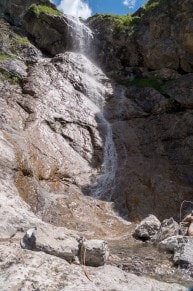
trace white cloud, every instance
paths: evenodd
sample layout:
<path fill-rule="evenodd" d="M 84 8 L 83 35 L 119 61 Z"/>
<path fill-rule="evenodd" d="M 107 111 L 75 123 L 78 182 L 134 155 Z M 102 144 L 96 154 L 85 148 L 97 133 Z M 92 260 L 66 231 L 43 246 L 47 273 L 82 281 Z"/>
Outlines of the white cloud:
<path fill-rule="evenodd" d="M 91 16 L 92 12 L 91 8 L 89 7 L 88 3 L 84 2 L 84 0 L 61 0 L 61 2 L 57 9 L 59 9 L 66 14 L 73 15 L 71 16 L 81 17 L 85 19 Z"/>
<path fill-rule="evenodd" d="M 128 8 L 134 8 L 136 4 L 136 0 L 124 0 L 123 3 L 123 5 L 128 6 Z"/>

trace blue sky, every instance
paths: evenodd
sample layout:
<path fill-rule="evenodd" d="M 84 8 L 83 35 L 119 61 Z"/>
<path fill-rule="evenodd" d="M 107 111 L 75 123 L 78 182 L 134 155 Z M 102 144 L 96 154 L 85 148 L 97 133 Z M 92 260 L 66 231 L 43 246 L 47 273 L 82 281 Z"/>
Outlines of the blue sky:
<path fill-rule="evenodd" d="M 89 1 L 90 7 L 91 7 L 94 14 L 97 13 L 107 13 L 124 14 L 131 13 L 133 12 L 143 5 L 148 0 L 144 0 L 132 1 L 130 2 L 133 7 L 129 7 L 129 4 L 128 6 L 123 4 L 123 1 L 119 0 L 91 0 Z"/>
<path fill-rule="evenodd" d="M 61 10 L 65 13 L 70 14 L 76 16 L 80 16 L 84 18 L 86 18 L 96 13 L 106 13 L 123 14 L 132 13 L 135 11 L 145 3 L 148 1 L 146 0 L 53 0 L 55 3 L 59 8 Z"/>

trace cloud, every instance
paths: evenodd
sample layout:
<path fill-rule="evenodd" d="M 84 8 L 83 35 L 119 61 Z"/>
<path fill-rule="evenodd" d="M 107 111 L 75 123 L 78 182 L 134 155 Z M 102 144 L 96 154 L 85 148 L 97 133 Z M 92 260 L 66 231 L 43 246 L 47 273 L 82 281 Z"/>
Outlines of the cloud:
<path fill-rule="evenodd" d="M 91 16 L 92 12 L 91 8 L 89 7 L 88 3 L 84 2 L 84 0 L 61 0 L 61 2 L 58 8 L 60 10 L 66 14 L 73 15 L 71 16 L 81 17 L 85 19 Z"/>
<path fill-rule="evenodd" d="M 123 3 L 123 5 L 128 6 L 128 8 L 134 8 L 136 4 L 136 0 L 124 0 Z"/>

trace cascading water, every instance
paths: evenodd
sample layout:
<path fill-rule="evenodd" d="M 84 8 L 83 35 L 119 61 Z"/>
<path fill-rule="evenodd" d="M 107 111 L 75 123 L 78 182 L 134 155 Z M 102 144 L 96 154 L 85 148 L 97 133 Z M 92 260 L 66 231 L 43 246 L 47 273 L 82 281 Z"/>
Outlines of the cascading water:
<path fill-rule="evenodd" d="M 79 20 L 80 19 L 69 15 L 67 15 L 68 19 L 68 31 L 70 35 L 71 33 L 72 48 L 75 52 L 80 53 L 85 55 L 89 50 L 92 38 L 93 38 L 93 34 L 91 30 Z"/>
<path fill-rule="evenodd" d="M 82 67 L 82 71 L 89 76 L 89 83 L 86 91 L 86 95 L 89 100 L 95 105 L 96 109 L 96 113 L 98 121 L 103 132 L 104 147 L 103 154 L 103 161 L 100 173 L 94 184 L 91 188 L 91 196 L 98 198 L 102 198 L 109 201 L 111 200 L 115 183 L 115 177 L 117 165 L 117 156 L 115 146 L 113 141 L 112 130 L 111 124 L 107 121 L 104 115 L 105 95 L 107 93 L 104 89 L 104 86 L 97 81 L 94 69 L 94 67 L 91 62 L 87 59 L 86 54 L 90 52 L 91 44 L 93 36 L 92 31 L 86 26 L 77 18 L 71 17 L 73 16 L 68 16 L 69 25 L 69 29 L 72 34 L 72 29 L 74 35 L 72 43 L 73 49 L 77 54 L 77 62 L 81 63 Z"/>

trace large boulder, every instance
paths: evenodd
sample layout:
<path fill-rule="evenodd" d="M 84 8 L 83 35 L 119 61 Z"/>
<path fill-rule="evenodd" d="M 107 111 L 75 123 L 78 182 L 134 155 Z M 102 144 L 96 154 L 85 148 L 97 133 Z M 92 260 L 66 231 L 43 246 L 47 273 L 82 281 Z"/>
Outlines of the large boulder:
<path fill-rule="evenodd" d="M 21 247 L 25 249 L 36 251 L 41 251 L 48 254 L 62 258 L 70 262 L 75 261 L 78 255 L 79 249 L 78 236 L 70 234 L 62 228 L 56 228 L 47 226 L 41 226 L 34 228 L 28 229 L 21 241 Z"/>
<path fill-rule="evenodd" d="M 165 251 L 172 253 L 174 253 L 174 255 L 173 260 L 176 265 L 181 265 L 179 266 L 186 267 L 193 266 L 193 237 L 178 235 L 180 236 L 175 236 L 169 237 L 159 243 L 159 249 Z"/>
<path fill-rule="evenodd" d="M 183 241 L 178 244 L 178 246 L 175 250 L 174 258 L 173 259 L 176 264 L 184 267 L 193 266 L 193 237 L 184 237 Z"/>
<path fill-rule="evenodd" d="M 160 250 L 167 251 L 173 253 L 174 253 L 176 249 L 177 249 L 179 245 L 184 243 L 187 239 L 188 238 L 181 235 L 177 235 L 179 236 L 173 236 L 169 237 L 158 243 L 158 246 Z"/>
<path fill-rule="evenodd" d="M 95 239 L 91 240 L 83 241 L 80 246 L 80 259 L 81 263 L 87 265 L 96 267 L 101 266 L 105 264 L 107 260 L 109 255 L 109 251 L 106 242 L 102 240 L 93 240 Z"/>
<path fill-rule="evenodd" d="M 148 217 L 141 221 L 141 222 L 135 229 L 133 235 L 135 238 L 140 239 L 144 241 L 149 240 L 157 233 L 160 227 L 161 223 L 154 215 L 149 215 Z"/>

